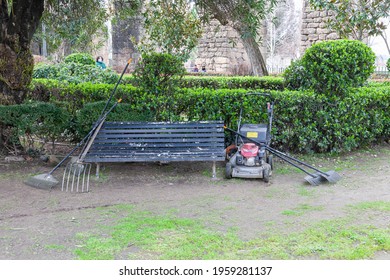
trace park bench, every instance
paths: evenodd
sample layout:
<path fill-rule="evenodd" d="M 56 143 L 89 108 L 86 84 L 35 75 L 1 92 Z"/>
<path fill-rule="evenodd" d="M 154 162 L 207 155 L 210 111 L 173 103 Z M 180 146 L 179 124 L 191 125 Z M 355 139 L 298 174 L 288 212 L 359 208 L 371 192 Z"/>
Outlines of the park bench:
<path fill-rule="evenodd" d="M 212 169 L 213 178 L 216 178 L 216 161 L 225 161 L 224 140 L 224 130 L 222 121 L 201 121 L 197 122 L 103 122 L 96 132 L 90 144 L 85 151 L 83 157 L 83 162 L 92 163 L 97 164 L 96 175 L 99 176 L 100 163 L 129 162 L 186 162 L 209 161 L 213 162 Z"/>

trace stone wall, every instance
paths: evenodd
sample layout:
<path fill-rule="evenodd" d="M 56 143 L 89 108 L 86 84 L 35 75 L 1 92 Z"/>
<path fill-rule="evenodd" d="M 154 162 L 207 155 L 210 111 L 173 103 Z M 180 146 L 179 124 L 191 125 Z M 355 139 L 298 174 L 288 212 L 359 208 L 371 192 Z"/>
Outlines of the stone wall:
<path fill-rule="evenodd" d="M 121 73 L 129 58 L 132 58 L 137 52 L 131 40 L 132 36 L 135 40 L 139 40 L 142 33 L 142 19 L 139 17 L 135 17 L 125 21 L 118 21 L 112 28 L 112 42 L 111 40 L 112 47 L 110 61 L 110 67 Z M 131 72 L 133 64 L 128 68 L 128 72 Z"/>
<path fill-rule="evenodd" d="M 232 28 L 228 26 L 221 26 L 218 21 L 214 20 L 209 25 L 205 27 L 203 36 L 200 40 L 197 49 L 196 58 L 194 62 L 200 70 L 203 65 L 206 66 L 207 72 L 231 74 L 250 74 L 250 63 L 240 38 L 236 31 Z"/>
<path fill-rule="evenodd" d="M 301 53 L 313 44 L 320 41 L 329 40 L 339 39 L 339 36 L 334 32 L 326 28 L 326 21 L 333 16 L 332 15 L 331 12 L 325 11 L 315 11 L 311 9 L 307 0 L 304 0 L 303 7 L 302 21 L 301 40 Z"/>

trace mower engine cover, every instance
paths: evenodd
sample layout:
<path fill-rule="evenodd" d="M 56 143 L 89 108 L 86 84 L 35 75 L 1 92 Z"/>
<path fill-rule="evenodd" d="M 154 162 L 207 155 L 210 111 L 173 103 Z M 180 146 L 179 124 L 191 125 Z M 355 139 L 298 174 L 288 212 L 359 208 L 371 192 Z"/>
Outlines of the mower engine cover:
<path fill-rule="evenodd" d="M 258 155 L 259 148 L 256 144 L 252 143 L 246 143 L 242 146 L 241 151 L 241 155 L 246 158 L 255 157 Z"/>
<path fill-rule="evenodd" d="M 239 133 L 245 136 L 258 142 L 260 142 L 266 144 L 267 140 L 267 131 L 268 129 L 266 124 L 243 124 L 239 130 Z M 248 139 L 243 139 L 241 140 L 245 143 L 251 143 Z"/>

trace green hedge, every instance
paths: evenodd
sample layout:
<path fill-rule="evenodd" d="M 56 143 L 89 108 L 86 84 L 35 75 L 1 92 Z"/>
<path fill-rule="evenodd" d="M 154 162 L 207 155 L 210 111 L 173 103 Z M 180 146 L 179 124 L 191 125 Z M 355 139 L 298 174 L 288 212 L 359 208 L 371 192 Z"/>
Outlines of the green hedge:
<path fill-rule="evenodd" d="M 40 102 L 38 103 L 31 103 L 18 105 L 0 106 L 0 150 L 6 149 L 10 152 L 18 153 L 18 149 L 24 148 L 28 152 L 33 154 L 42 152 L 43 144 L 66 138 L 70 132 L 71 126 L 71 115 L 65 110 L 53 104 Z"/>
<path fill-rule="evenodd" d="M 281 92 L 275 91 L 271 92 L 276 101 L 273 134 L 273 146 L 285 151 L 298 152 L 337 152 L 348 151 L 377 142 L 390 139 L 390 87 L 383 88 L 366 88 L 352 89 L 351 93 L 344 99 L 330 99 L 324 95 L 318 96 L 311 92 L 303 92 L 287 91 Z M 246 90 L 199 90 L 185 90 L 176 94 L 174 110 L 171 114 L 171 119 L 178 120 L 224 120 L 229 127 L 236 128 L 237 119 L 242 103 L 245 111 L 245 121 L 252 123 L 267 122 L 266 107 L 267 98 L 253 95 L 245 96 Z M 146 108 L 153 105 L 156 101 L 153 97 L 141 94 L 132 104 L 133 108 Z M 122 120 L 119 114 L 116 120 Z"/>
<path fill-rule="evenodd" d="M 276 100 L 273 134 L 273 146 L 286 151 L 297 152 L 336 152 L 347 151 L 376 142 L 390 139 L 390 87 L 384 84 L 381 86 L 353 89 L 343 98 L 318 95 L 312 92 L 284 91 L 270 91 Z M 229 127 L 235 128 L 241 104 L 244 106 L 246 121 L 251 123 L 266 122 L 266 107 L 267 98 L 253 95 L 249 96 L 244 95 L 249 91 L 242 89 L 197 89 L 182 89 L 171 98 L 170 109 L 163 117 L 172 120 L 224 120 Z M 54 87 L 54 83 L 45 83 L 47 99 L 56 102 L 57 107 L 66 107 L 76 120 L 77 126 L 77 134 L 80 138 L 97 118 L 105 101 L 112 90 L 112 85 L 91 85 L 83 84 L 66 87 L 63 92 Z M 140 116 L 143 120 L 153 119 L 155 110 L 167 99 L 147 94 L 130 85 L 121 85 L 118 89 L 118 97 L 124 97 L 124 102 L 109 118 L 115 120 L 130 120 Z M 97 100 L 101 103 L 96 105 L 87 103 Z M 10 124 L 16 118 L 9 117 Z"/>
<path fill-rule="evenodd" d="M 284 79 L 281 77 L 276 77 L 268 76 L 264 77 L 244 76 L 223 77 L 217 76 L 184 76 L 180 83 L 180 88 L 197 88 L 220 89 L 253 89 L 276 90 L 284 90 Z M 135 84 L 134 77 L 132 76 L 125 76 L 123 82 L 126 84 Z"/>
<path fill-rule="evenodd" d="M 30 87 L 30 91 L 27 99 L 36 101 L 53 102 L 67 102 L 68 111 L 73 114 L 87 103 L 102 101 L 107 100 L 116 85 L 112 84 L 98 84 L 86 83 L 74 84 L 55 80 L 43 79 L 34 79 Z M 131 85 L 119 85 L 114 98 L 123 98 L 125 102 L 133 102 L 133 94 L 138 94 L 139 90 Z"/>
<path fill-rule="evenodd" d="M 101 101 L 99 102 L 89 103 L 85 105 L 82 109 L 77 112 L 76 117 L 76 129 L 79 138 L 82 138 L 89 132 L 93 125 L 98 119 L 104 107 L 105 107 L 106 101 Z M 111 113 L 107 116 L 106 121 L 153 121 L 153 117 L 149 111 L 142 110 L 142 108 L 137 108 L 131 104 L 119 103 Z M 108 109 L 114 105 L 114 101 L 110 103 Z"/>

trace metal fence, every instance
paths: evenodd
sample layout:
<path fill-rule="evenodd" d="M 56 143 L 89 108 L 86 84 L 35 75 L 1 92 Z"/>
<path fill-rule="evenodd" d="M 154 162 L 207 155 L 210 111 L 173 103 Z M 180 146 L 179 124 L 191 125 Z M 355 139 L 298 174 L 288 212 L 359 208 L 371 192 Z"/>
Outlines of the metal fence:
<path fill-rule="evenodd" d="M 386 75 L 389 76 L 390 74 L 390 73 L 387 68 L 386 66 L 376 66 L 374 72 L 376 74 L 382 75 Z"/>
<path fill-rule="evenodd" d="M 388 70 L 386 66 L 375 66 L 374 74 L 383 75 L 385 75 L 390 76 L 390 72 Z M 278 74 L 283 73 L 286 68 L 287 67 L 283 67 L 277 66 L 271 67 L 267 66 L 267 71 L 268 69 L 269 74 Z"/>

